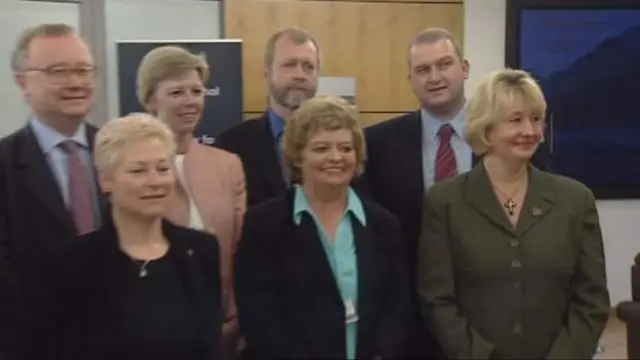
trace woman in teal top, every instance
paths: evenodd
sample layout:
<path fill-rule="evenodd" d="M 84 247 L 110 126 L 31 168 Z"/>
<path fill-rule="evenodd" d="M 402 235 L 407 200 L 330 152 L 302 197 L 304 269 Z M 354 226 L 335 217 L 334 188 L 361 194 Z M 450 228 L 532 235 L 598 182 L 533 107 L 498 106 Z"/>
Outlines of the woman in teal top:
<path fill-rule="evenodd" d="M 283 137 L 284 161 L 295 185 L 283 196 L 251 208 L 246 215 L 242 238 L 236 256 L 236 285 L 239 321 L 247 342 L 246 358 L 290 358 L 366 359 L 398 357 L 403 345 L 409 308 L 409 289 L 398 221 L 389 213 L 377 205 L 360 199 L 349 185 L 361 171 L 365 156 L 364 136 L 358 122 L 356 109 L 338 97 L 317 97 L 304 103 L 288 120 Z"/>

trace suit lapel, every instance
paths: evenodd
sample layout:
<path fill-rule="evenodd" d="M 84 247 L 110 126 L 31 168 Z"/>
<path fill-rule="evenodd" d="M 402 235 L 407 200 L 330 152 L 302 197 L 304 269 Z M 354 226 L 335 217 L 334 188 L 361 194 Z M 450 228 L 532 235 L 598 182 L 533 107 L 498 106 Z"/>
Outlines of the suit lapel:
<path fill-rule="evenodd" d="M 171 221 L 182 226 L 188 226 L 189 222 L 190 211 L 189 196 L 186 191 L 179 178 L 177 171 L 174 175 L 175 179 L 175 184 L 170 197 L 169 205 L 165 209 L 165 217 Z"/>
<path fill-rule="evenodd" d="M 99 184 L 99 175 L 96 170 L 92 164 L 93 170 L 95 186 L 98 204 L 97 203 L 99 214 L 101 219 L 108 206 L 108 201 Z M 88 144 L 89 144 L 90 152 L 93 157 L 94 151 L 94 145 L 95 137 L 97 133 L 98 129 L 91 125 L 87 123 L 86 126 L 86 133 Z M 91 163 L 93 164 L 93 159 L 91 159 Z"/>
<path fill-rule="evenodd" d="M 217 199 L 222 191 L 221 180 L 225 178 L 225 174 L 220 174 L 221 169 L 215 166 L 218 162 L 210 157 L 212 153 L 204 150 L 209 150 L 194 140 L 190 146 L 189 150 L 184 159 L 184 171 L 187 184 L 187 190 L 191 195 L 193 200 L 196 204 L 206 228 L 211 230 L 216 229 L 210 221 L 216 217 L 213 216 L 217 206 L 209 206 L 212 205 L 221 205 L 212 203 L 206 199 Z M 182 190 L 182 201 L 186 206 L 186 213 L 190 212 L 188 211 L 189 196 Z M 214 166 L 204 171 L 198 171 L 196 167 L 209 165 L 214 163 Z M 182 188 L 182 184 L 179 181 L 176 186 Z"/>
<path fill-rule="evenodd" d="M 357 261 L 358 283 L 358 309 L 359 321 L 362 326 L 367 328 L 369 317 L 366 315 L 371 314 L 371 299 L 375 298 L 374 293 L 374 289 L 376 277 L 375 272 L 376 268 L 375 239 L 375 235 L 370 226 L 363 226 L 354 216 L 350 215 L 354 237 L 354 243 L 356 251 Z"/>
<path fill-rule="evenodd" d="M 529 185 L 515 229 L 502 208 L 499 200 L 491 184 L 484 165 L 481 161 L 469 172 L 465 181 L 465 198 L 470 206 L 500 228 L 511 235 L 522 236 L 552 211 L 555 200 L 554 193 L 550 190 L 554 187 L 548 185 L 544 173 L 532 166 L 529 167 Z"/>
<path fill-rule="evenodd" d="M 288 187 L 281 172 L 282 167 L 280 163 L 274 137 L 270 129 L 267 115 L 265 115 L 262 119 L 254 120 L 262 123 L 258 125 L 261 128 L 256 137 L 256 141 L 254 143 L 254 156 L 261 160 L 258 163 L 260 167 L 260 172 L 264 175 L 265 181 L 274 195 L 282 193 Z"/>
<path fill-rule="evenodd" d="M 416 194 L 416 198 L 421 205 L 424 194 L 424 190 L 425 186 L 423 166 L 423 150 L 422 121 L 420 111 L 416 111 L 408 115 L 409 119 L 402 128 L 401 135 L 398 140 L 406 149 L 398 155 L 398 161 L 402 162 L 406 161 L 405 169 L 410 169 L 410 172 L 405 179 L 410 190 L 408 193 Z"/>
<path fill-rule="evenodd" d="M 315 222 L 307 212 L 302 214 L 302 220 L 299 226 L 294 224 L 295 230 L 294 238 L 297 244 L 302 247 L 302 252 L 306 255 L 303 261 L 307 261 L 310 263 L 304 267 L 310 269 L 313 273 L 311 279 L 317 279 L 321 285 L 327 287 L 337 301 L 342 305 L 342 298 L 331 267 L 329 260 L 326 255 L 322 242 L 318 235 L 318 231 Z"/>
<path fill-rule="evenodd" d="M 191 312 L 194 321 L 200 329 L 199 334 L 201 334 L 203 339 L 207 339 L 212 338 L 216 332 L 211 326 L 217 322 L 212 320 L 216 314 L 219 314 L 218 309 L 213 309 L 210 302 L 207 301 L 211 298 L 207 294 L 211 292 L 207 290 L 207 282 L 203 274 L 204 270 L 198 260 L 202 254 L 196 254 L 195 251 L 186 240 L 183 233 L 179 232 L 175 226 L 164 220 L 163 225 L 163 231 L 170 244 L 169 250 L 169 254 L 177 266 L 195 307 Z M 221 323 L 223 319 L 215 319 Z M 220 289 L 209 289 L 215 291 Z"/>
<path fill-rule="evenodd" d="M 506 232 L 513 235 L 514 231 L 513 227 L 507 216 L 502 208 L 491 184 L 483 163 L 480 162 L 466 175 L 464 189 L 464 197 L 467 203 L 476 211 L 500 228 Z"/>
<path fill-rule="evenodd" d="M 550 213 L 553 209 L 555 202 L 555 197 L 552 191 L 553 187 L 547 183 L 547 179 L 544 173 L 533 166 L 530 166 L 530 178 L 528 190 L 525 199 L 516 228 L 516 232 L 518 236 L 523 236 L 533 227 Z"/>
<path fill-rule="evenodd" d="M 73 233 L 75 233 L 75 227 L 70 212 L 66 207 L 59 188 L 57 184 L 51 169 L 29 125 L 22 129 L 20 147 L 16 158 L 18 170 L 21 174 L 25 184 L 31 191 L 53 215 Z"/>

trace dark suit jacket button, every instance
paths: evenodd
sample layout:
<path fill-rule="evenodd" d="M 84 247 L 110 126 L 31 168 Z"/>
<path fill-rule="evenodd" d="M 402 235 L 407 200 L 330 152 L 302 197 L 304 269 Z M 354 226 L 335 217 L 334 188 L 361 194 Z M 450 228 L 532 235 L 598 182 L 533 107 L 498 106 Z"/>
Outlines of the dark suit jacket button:
<path fill-rule="evenodd" d="M 521 334 L 522 332 L 522 327 L 520 323 L 516 323 L 514 327 L 513 328 L 513 333 L 516 334 Z"/>

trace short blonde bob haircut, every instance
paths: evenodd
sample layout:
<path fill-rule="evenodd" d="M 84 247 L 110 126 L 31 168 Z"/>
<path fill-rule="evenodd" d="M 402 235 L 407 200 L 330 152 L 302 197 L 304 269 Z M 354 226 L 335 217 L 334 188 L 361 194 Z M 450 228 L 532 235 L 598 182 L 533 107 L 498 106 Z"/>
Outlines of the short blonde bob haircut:
<path fill-rule="evenodd" d="M 173 78 L 181 76 L 191 71 L 196 71 L 204 84 L 209 79 L 209 66 L 204 56 L 194 54 L 183 48 L 178 46 L 169 45 L 155 48 L 147 53 L 143 58 L 138 68 L 137 77 L 137 93 L 138 101 L 145 107 L 161 82 Z"/>
<path fill-rule="evenodd" d="M 168 126 L 157 118 L 145 113 L 132 113 L 126 116 L 108 121 L 104 126 L 102 126 L 96 135 L 94 144 L 94 160 L 96 168 L 100 172 L 111 172 L 119 165 L 125 154 L 126 148 L 130 145 L 146 139 L 156 139 L 161 141 L 164 145 L 170 158 L 173 159 L 176 151 L 176 146 L 174 136 Z"/>
<path fill-rule="evenodd" d="M 366 146 L 363 131 L 358 120 L 358 112 L 355 106 L 338 96 L 317 96 L 302 103 L 300 107 L 287 119 L 282 141 L 284 164 L 289 172 L 291 182 L 298 183 L 302 181 L 302 174 L 298 165 L 302 158 L 302 153 L 312 136 L 323 130 L 330 131 L 345 129 L 353 133 L 353 141 L 357 164 L 356 176 L 361 175 L 366 157 Z"/>
<path fill-rule="evenodd" d="M 492 127 L 501 121 L 505 121 L 516 102 L 521 100 L 536 114 L 544 120 L 547 106 L 543 92 L 535 80 L 526 72 L 522 70 L 504 69 L 490 74 L 480 83 L 472 96 L 467 109 L 467 119 L 465 133 L 465 137 L 475 154 L 482 155 L 488 152 L 491 146 L 487 136 Z"/>

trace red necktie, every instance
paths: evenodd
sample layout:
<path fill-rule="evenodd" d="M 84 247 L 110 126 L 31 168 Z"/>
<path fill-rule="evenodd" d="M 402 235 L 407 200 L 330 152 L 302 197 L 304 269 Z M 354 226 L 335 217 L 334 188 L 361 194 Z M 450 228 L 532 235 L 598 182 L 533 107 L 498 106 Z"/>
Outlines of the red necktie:
<path fill-rule="evenodd" d="M 451 138 L 454 133 L 454 129 L 448 124 L 443 124 L 437 133 L 440 141 L 436 156 L 435 173 L 435 183 L 457 175 L 457 164 L 455 154 L 451 145 Z"/>
<path fill-rule="evenodd" d="M 95 226 L 94 221 L 94 213 L 92 197 L 92 185 L 87 171 L 81 160 L 79 145 L 73 141 L 68 140 L 61 143 L 60 146 L 67 155 L 68 160 L 69 202 L 70 208 L 78 234 L 81 235 L 93 231 Z"/>

